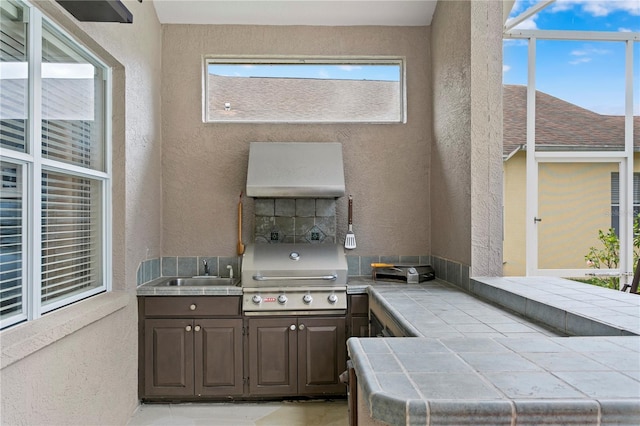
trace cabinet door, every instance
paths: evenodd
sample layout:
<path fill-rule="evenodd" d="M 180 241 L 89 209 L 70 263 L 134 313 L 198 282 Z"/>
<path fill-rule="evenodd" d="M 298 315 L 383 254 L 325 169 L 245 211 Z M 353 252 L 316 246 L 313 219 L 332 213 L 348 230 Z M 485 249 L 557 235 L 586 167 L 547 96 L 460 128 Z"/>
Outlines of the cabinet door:
<path fill-rule="evenodd" d="M 145 369 L 145 395 L 150 396 L 179 396 L 192 395 L 194 390 L 194 369 L 193 358 L 194 354 L 193 337 L 193 324 L 191 319 L 146 319 L 144 323 Z"/>
<path fill-rule="evenodd" d="M 369 337 L 369 318 L 366 316 L 352 316 L 351 319 L 350 337 Z"/>
<path fill-rule="evenodd" d="M 296 318 L 252 318 L 248 320 L 249 328 L 249 391 L 251 395 L 295 395 L 297 390 L 296 382 L 297 374 L 297 344 L 298 334 Z"/>
<path fill-rule="evenodd" d="M 313 317 L 301 317 L 298 321 L 299 356 L 298 377 L 298 394 L 303 395 L 338 394 L 346 395 L 346 386 L 339 381 L 339 376 L 346 368 L 346 358 L 345 317 L 331 317 L 327 318 Z"/>
<path fill-rule="evenodd" d="M 243 394 L 242 325 L 242 319 L 198 319 L 194 321 L 195 353 L 195 396 L 235 396 Z"/>

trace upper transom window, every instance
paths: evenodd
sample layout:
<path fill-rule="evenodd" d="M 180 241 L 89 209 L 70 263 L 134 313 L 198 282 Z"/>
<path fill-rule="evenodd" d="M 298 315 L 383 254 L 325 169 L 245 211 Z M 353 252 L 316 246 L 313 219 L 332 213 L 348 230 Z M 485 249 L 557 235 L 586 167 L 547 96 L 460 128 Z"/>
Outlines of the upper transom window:
<path fill-rule="evenodd" d="M 204 61 L 204 110 L 203 117 L 205 122 L 274 122 L 297 123 L 405 123 L 406 109 L 404 83 L 404 60 L 400 58 L 353 58 L 339 59 L 313 58 L 283 59 L 279 58 L 231 58 L 206 57 Z"/>

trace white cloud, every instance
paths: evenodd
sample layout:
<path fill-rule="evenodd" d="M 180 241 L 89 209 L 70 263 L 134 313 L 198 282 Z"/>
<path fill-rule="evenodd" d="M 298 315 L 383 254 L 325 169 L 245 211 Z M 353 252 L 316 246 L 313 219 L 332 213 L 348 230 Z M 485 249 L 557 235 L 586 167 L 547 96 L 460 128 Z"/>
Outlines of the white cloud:
<path fill-rule="evenodd" d="M 587 46 L 581 50 L 574 50 L 569 53 L 573 56 L 600 55 L 606 55 L 611 53 L 611 51 L 610 50 L 594 48 L 590 47 Z"/>
<path fill-rule="evenodd" d="M 607 55 L 613 53 L 609 50 L 605 49 L 595 48 L 587 45 L 580 49 L 572 50 L 569 55 L 577 58 L 568 62 L 572 65 L 577 65 L 590 62 L 594 56 L 598 56 Z"/>
<path fill-rule="evenodd" d="M 504 73 L 508 72 L 511 68 L 511 66 L 504 64 L 503 65 L 503 73 Z"/>
<path fill-rule="evenodd" d="M 640 1 L 636 0 L 558 0 L 553 3 L 549 10 L 553 12 L 565 11 L 577 6 L 585 12 L 597 17 L 605 17 L 614 12 L 626 12 L 632 15 L 640 16 Z"/>
<path fill-rule="evenodd" d="M 350 71 L 359 70 L 363 68 L 361 66 L 349 65 L 341 65 L 338 68 L 341 70 L 346 71 Z"/>
<path fill-rule="evenodd" d="M 589 57 L 580 57 L 580 58 L 570 61 L 569 60 L 569 64 L 574 65 L 578 65 L 583 63 L 587 63 L 591 61 L 593 59 Z"/>
<path fill-rule="evenodd" d="M 618 27 L 618 31 L 621 32 L 633 32 L 633 30 L 632 29 L 620 27 L 619 29 Z"/>
<path fill-rule="evenodd" d="M 533 30 L 538 29 L 535 19 L 536 17 L 534 16 L 522 22 L 515 27 L 515 29 L 528 30 Z"/>

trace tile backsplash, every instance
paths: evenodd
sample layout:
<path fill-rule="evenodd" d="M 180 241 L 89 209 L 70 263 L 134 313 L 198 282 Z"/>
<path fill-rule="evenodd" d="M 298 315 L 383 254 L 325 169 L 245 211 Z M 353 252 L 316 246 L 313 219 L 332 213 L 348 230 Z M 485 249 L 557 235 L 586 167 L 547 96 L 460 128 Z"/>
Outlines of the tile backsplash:
<path fill-rule="evenodd" d="M 255 243 L 336 243 L 336 200 L 328 198 L 311 199 L 271 198 L 255 198 L 255 218 L 254 239 Z"/>
<path fill-rule="evenodd" d="M 226 265 L 232 265 L 234 272 L 234 276 L 240 277 L 241 257 L 235 256 L 192 256 L 186 257 L 166 257 L 150 259 L 140 263 L 137 272 L 137 284 L 138 286 L 163 276 L 178 276 L 187 277 L 204 275 L 204 267 L 203 260 L 206 260 L 209 267 L 209 276 L 216 276 L 229 277 L 229 272 Z"/>
<path fill-rule="evenodd" d="M 228 274 L 227 265 L 232 265 L 236 278 L 241 276 L 242 256 L 194 256 L 192 257 L 166 257 L 150 259 L 140 263 L 137 273 L 137 282 L 138 286 L 162 276 L 195 276 L 204 274 L 203 260 L 207 261 L 212 276 L 219 275 L 226 277 Z M 435 256 L 424 255 L 408 256 L 363 256 L 347 255 L 348 276 L 371 276 L 372 271 L 371 264 L 375 262 L 409 264 L 429 264 L 434 268 L 437 278 L 447 281 L 469 292 L 469 266 Z"/>

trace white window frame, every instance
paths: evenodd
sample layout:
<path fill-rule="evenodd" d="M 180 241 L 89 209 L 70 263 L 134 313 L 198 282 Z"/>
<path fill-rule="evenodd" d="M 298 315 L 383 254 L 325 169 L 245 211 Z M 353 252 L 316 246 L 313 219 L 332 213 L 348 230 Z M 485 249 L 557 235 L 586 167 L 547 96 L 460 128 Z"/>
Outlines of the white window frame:
<path fill-rule="evenodd" d="M 27 1 L 21 0 L 28 9 L 27 43 L 28 47 L 28 98 L 29 102 L 26 152 L 15 151 L 8 149 L 0 149 L 1 160 L 22 165 L 24 183 L 23 216 L 23 238 L 22 245 L 23 273 L 22 278 L 23 312 L 0 321 L 0 328 L 3 329 L 21 322 L 36 320 L 46 313 L 89 297 L 112 289 L 112 257 L 111 253 L 112 241 L 112 154 L 112 119 L 112 69 L 74 37 L 54 22 L 46 18 L 43 13 Z M 104 69 L 104 108 L 102 115 L 104 134 L 104 171 L 89 169 L 46 158 L 42 154 L 42 87 L 41 76 L 43 20 L 85 54 L 97 65 Z M 101 182 L 102 204 L 101 243 L 102 285 L 84 292 L 66 297 L 57 301 L 43 305 L 41 301 L 41 222 L 42 192 L 41 183 L 43 170 L 62 173 L 66 175 L 95 179 Z"/>

